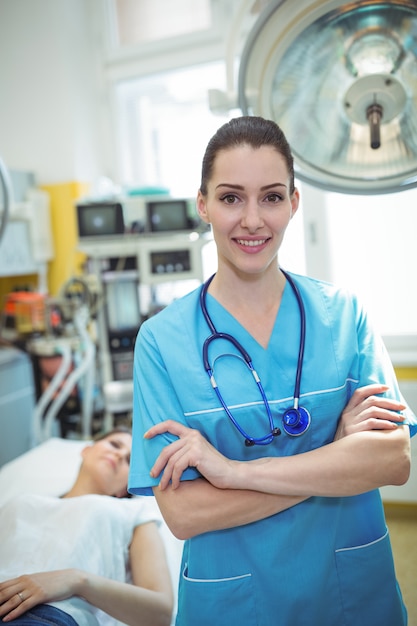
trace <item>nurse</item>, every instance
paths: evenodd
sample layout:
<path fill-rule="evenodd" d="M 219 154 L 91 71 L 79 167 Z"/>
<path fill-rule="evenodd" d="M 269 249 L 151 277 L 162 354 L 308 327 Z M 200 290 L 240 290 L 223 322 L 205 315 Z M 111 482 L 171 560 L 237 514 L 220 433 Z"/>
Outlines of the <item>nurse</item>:
<path fill-rule="evenodd" d="M 129 488 L 133 494 L 155 494 L 163 515 L 175 536 L 185 539 L 179 589 L 177 626 L 255 626 L 405 626 L 407 617 L 395 576 L 390 541 L 378 488 L 386 484 L 403 485 L 410 473 L 410 431 L 417 432 L 416 419 L 403 400 L 385 348 L 356 298 L 343 290 L 311 278 L 282 271 L 277 257 L 285 232 L 299 205 L 290 148 L 280 128 L 273 122 L 257 117 L 240 117 L 222 126 L 209 142 L 203 161 L 201 185 L 196 203 L 200 217 L 212 227 L 218 255 L 218 271 L 209 283 L 175 302 L 141 326 L 135 349 L 133 441 Z"/>

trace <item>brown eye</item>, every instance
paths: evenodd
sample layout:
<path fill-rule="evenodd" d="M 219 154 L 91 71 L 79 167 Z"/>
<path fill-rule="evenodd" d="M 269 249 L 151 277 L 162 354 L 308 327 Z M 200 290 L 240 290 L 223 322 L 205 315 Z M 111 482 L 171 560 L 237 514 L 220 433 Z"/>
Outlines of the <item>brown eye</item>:
<path fill-rule="evenodd" d="M 221 200 L 227 204 L 229 204 L 231 205 L 236 203 L 237 199 L 235 195 L 231 194 L 227 194 L 227 195 L 222 196 Z"/>
<path fill-rule="evenodd" d="M 275 203 L 281 201 L 283 198 L 279 194 L 275 193 L 271 193 L 267 195 L 265 199 L 268 202 Z"/>

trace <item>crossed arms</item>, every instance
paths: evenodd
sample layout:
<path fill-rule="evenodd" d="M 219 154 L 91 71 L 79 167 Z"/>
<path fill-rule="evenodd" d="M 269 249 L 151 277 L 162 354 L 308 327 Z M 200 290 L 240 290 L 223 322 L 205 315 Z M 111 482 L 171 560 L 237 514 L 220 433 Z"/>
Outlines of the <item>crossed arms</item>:
<path fill-rule="evenodd" d="M 406 408 L 401 402 L 377 395 L 387 391 L 387 386 L 374 384 L 356 390 L 340 418 L 333 442 L 315 450 L 288 457 L 269 457 L 246 462 L 233 461 L 223 456 L 197 431 L 171 420 L 154 425 L 144 436 L 150 438 L 166 432 L 179 436 L 177 440 L 163 449 L 151 471 L 153 477 L 163 472 L 160 483 L 154 492 L 163 515 L 173 534 L 182 540 L 206 532 L 247 524 L 280 512 L 313 496 L 335 497 L 356 495 L 388 484 L 401 485 L 408 480 L 410 469 L 410 441 L 408 427 L 400 425 L 404 418 L 399 412 Z M 191 481 L 179 481 L 186 467 L 196 467 L 204 478 Z"/>

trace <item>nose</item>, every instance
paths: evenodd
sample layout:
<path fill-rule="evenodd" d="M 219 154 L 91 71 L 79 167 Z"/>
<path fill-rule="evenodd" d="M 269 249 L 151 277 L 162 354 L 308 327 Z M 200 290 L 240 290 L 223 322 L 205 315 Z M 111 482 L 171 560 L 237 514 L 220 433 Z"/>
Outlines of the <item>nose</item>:
<path fill-rule="evenodd" d="M 130 450 L 126 449 L 119 449 L 118 452 L 118 456 L 120 460 L 120 461 L 129 463 L 130 459 Z"/>
<path fill-rule="evenodd" d="M 242 215 L 241 222 L 242 227 L 246 228 L 249 232 L 254 233 L 258 229 L 263 226 L 263 220 L 260 208 L 256 200 L 252 199 L 254 200 L 250 200 L 245 204 Z"/>
<path fill-rule="evenodd" d="M 116 461 L 119 464 L 126 462 L 129 463 L 130 453 L 127 449 L 122 448 L 118 448 L 113 450 L 113 454 Z"/>

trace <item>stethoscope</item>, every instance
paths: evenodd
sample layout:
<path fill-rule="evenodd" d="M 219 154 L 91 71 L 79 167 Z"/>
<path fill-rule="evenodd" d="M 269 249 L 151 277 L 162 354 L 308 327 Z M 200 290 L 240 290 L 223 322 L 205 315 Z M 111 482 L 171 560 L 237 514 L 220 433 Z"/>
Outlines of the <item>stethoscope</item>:
<path fill-rule="evenodd" d="M 206 297 L 209 286 L 214 277 L 214 274 L 202 287 L 200 293 L 200 304 L 202 312 L 211 332 L 210 336 L 204 341 L 202 353 L 204 366 L 214 390 L 221 404 L 227 415 L 240 434 L 244 437 L 246 446 L 261 445 L 266 445 L 270 443 L 281 434 L 281 430 L 274 425 L 271 409 L 259 376 L 253 366 L 251 357 L 234 336 L 217 331 L 207 310 Z M 269 432 L 261 437 L 253 437 L 246 432 L 233 416 L 222 395 L 216 382 L 208 357 L 208 350 L 211 343 L 217 339 L 222 339 L 232 343 L 241 355 L 252 374 L 260 392 L 267 414 L 269 422 Z M 310 425 L 311 419 L 309 412 L 299 405 L 300 393 L 300 384 L 302 372 L 306 331 L 306 319 L 304 305 L 298 288 L 287 272 L 281 270 L 289 283 L 297 300 L 300 314 L 300 337 L 298 358 L 294 392 L 293 397 L 293 407 L 286 410 L 282 417 L 282 425 L 285 432 L 292 436 L 299 436 L 306 432 Z"/>

